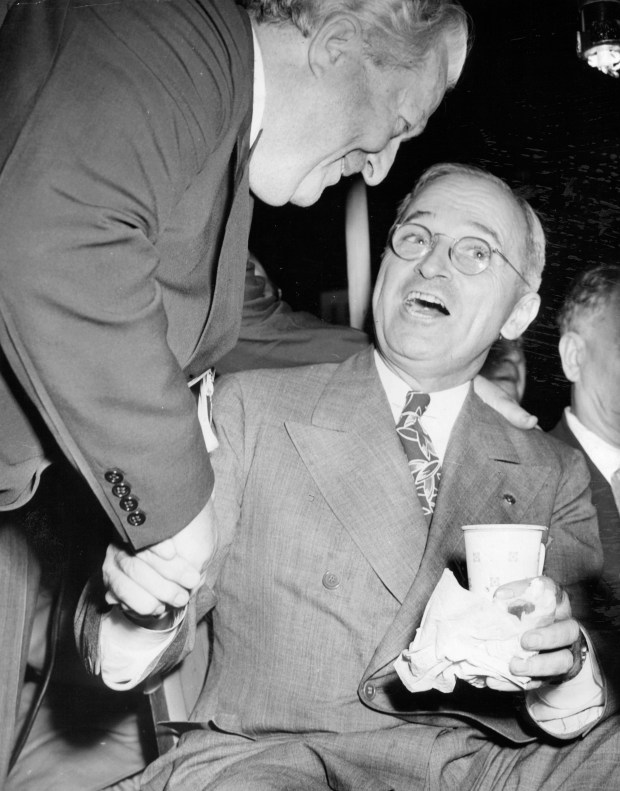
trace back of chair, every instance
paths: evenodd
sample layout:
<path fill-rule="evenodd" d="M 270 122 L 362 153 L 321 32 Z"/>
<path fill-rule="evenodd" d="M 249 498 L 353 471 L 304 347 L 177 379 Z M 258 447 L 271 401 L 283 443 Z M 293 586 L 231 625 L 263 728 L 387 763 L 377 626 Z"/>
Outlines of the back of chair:
<path fill-rule="evenodd" d="M 350 326 L 359 329 L 364 329 L 371 302 L 372 285 L 371 280 L 370 236 L 366 184 L 360 176 L 352 180 L 347 196 L 345 211 L 345 236 L 346 242 L 349 318 Z"/>

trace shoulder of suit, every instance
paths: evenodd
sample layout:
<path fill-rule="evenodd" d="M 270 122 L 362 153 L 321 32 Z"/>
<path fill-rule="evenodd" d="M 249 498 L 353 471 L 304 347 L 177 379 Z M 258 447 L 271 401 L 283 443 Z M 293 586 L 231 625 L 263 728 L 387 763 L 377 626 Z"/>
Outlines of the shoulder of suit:
<path fill-rule="evenodd" d="M 478 399 L 482 415 L 487 422 L 502 430 L 511 440 L 521 453 L 531 453 L 538 459 L 538 463 L 544 462 L 546 458 L 551 462 L 555 460 L 563 465 L 569 460 L 574 461 L 575 458 L 582 457 L 581 453 L 556 436 L 537 427 L 532 429 L 524 429 L 516 427 L 501 414 L 480 400 L 478 396 L 474 396 Z"/>
<path fill-rule="evenodd" d="M 215 391 L 215 399 L 221 401 L 235 390 L 244 403 L 255 405 L 269 403 L 274 410 L 278 404 L 285 404 L 299 400 L 314 403 L 339 367 L 339 363 L 320 363 L 289 368 L 268 368 L 245 371 L 224 375 L 216 380 Z"/>

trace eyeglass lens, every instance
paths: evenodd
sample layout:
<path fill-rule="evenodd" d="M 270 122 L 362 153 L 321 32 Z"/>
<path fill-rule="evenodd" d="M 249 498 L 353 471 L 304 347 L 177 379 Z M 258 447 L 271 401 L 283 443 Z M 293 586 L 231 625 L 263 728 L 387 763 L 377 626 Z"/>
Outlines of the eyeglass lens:
<path fill-rule="evenodd" d="M 437 237 L 444 234 L 432 235 L 425 227 L 414 224 L 405 224 L 396 229 L 393 235 L 392 244 L 395 253 L 406 260 L 417 260 L 421 259 L 431 252 L 435 245 Z M 450 258 L 458 269 L 465 273 L 476 274 L 481 272 L 488 267 L 491 259 L 492 251 L 490 246 L 485 240 L 475 237 L 464 237 L 453 242 L 449 252 Z"/>

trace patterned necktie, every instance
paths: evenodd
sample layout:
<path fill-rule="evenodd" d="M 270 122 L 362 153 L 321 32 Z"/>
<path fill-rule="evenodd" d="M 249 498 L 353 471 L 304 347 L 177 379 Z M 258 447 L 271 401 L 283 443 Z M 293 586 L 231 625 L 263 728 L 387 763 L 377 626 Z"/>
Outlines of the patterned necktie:
<path fill-rule="evenodd" d="M 423 392 L 408 391 L 404 408 L 396 428 L 408 458 L 409 467 L 424 514 L 429 522 L 433 514 L 441 473 L 441 465 L 430 438 L 420 424 L 419 419 L 424 413 L 430 401 L 430 396 Z"/>
<path fill-rule="evenodd" d="M 611 481 L 611 487 L 615 502 L 619 513 L 620 513 L 620 467 L 612 474 Z"/>

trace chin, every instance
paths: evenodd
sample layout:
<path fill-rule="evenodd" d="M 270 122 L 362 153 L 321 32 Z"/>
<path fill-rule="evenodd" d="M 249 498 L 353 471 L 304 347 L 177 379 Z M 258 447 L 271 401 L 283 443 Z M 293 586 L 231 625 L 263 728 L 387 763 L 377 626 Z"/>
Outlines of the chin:
<path fill-rule="evenodd" d="M 275 179 L 262 179 L 258 177 L 253 178 L 252 167 L 250 163 L 250 175 L 249 184 L 251 193 L 257 198 L 266 204 L 272 206 L 282 206 L 293 200 L 291 193 L 292 186 Z"/>
<path fill-rule="evenodd" d="M 274 206 L 274 207 L 286 205 L 289 201 L 286 197 L 283 198 L 274 194 L 269 190 L 261 190 L 250 186 L 250 190 L 253 196 L 257 199 L 270 206 Z"/>
<path fill-rule="evenodd" d="M 329 179 L 329 173 L 319 174 L 310 174 L 310 177 L 303 180 L 298 186 L 290 198 L 290 203 L 302 207 L 306 207 L 315 204 L 321 197 L 326 188 L 335 184 L 339 181 L 339 170 L 338 173 L 338 178 Z"/>
<path fill-rule="evenodd" d="M 303 188 L 296 191 L 290 198 L 290 203 L 300 207 L 307 207 L 316 203 L 322 195 L 325 187 L 322 184 L 321 187 L 313 190 Z"/>

